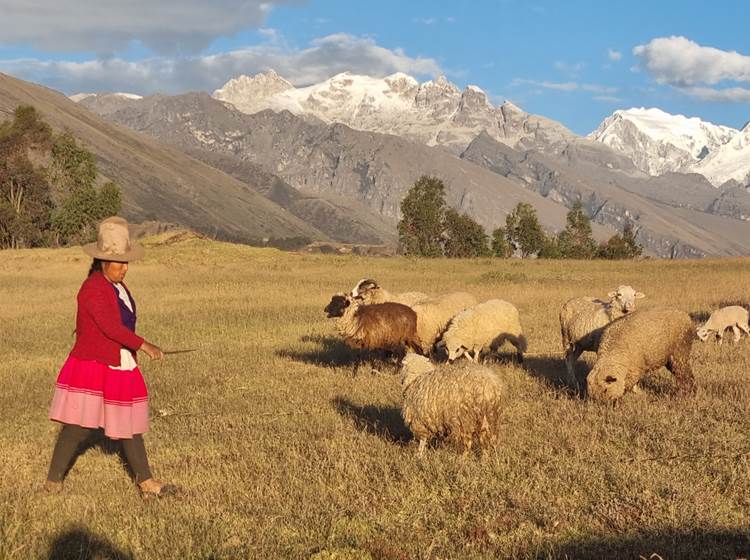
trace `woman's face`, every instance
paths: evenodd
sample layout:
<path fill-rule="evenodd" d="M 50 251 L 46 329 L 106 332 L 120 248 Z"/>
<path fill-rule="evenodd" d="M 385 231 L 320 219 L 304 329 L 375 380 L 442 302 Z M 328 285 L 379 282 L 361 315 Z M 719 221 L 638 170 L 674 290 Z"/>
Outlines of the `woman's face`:
<path fill-rule="evenodd" d="M 106 261 L 102 263 L 102 271 L 104 275 L 110 282 L 119 283 L 123 281 L 128 269 L 128 262 L 120 262 Z"/>

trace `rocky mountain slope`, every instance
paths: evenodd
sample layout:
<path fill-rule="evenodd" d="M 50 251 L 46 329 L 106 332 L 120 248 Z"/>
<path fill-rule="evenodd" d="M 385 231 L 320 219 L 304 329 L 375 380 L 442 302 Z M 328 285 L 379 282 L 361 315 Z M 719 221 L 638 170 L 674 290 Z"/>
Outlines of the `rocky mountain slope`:
<path fill-rule="evenodd" d="M 718 191 L 699 175 L 678 175 L 653 178 L 635 168 L 630 159 L 593 140 L 575 138 L 558 146 L 560 153 L 545 154 L 536 150 L 517 150 L 483 132 L 456 158 L 442 150 L 394 136 L 354 130 L 346 126 L 297 117 L 288 111 L 243 114 L 205 94 L 187 94 L 181 96 L 144 98 L 110 115 L 116 122 L 153 135 L 232 173 L 248 165 L 272 171 L 304 195 L 334 197 L 338 202 L 366 208 L 369 212 L 395 226 L 402 196 L 418 176 L 424 173 L 439 175 L 447 183 L 449 204 L 474 216 L 489 230 L 503 223 L 506 214 L 520 200 L 534 203 L 547 230 L 558 230 L 563 226 L 566 207 L 581 199 L 599 224 L 612 229 L 597 229 L 599 239 L 622 227 L 625 220 L 633 220 L 639 230 L 639 239 L 653 252 L 662 256 L 694 256 L 750 253 L 750 223 L 741 221 L 750 215 L 750 196 L 742 189 Z"/>
<path fill-rule="evenodd" d="M 231 80 L 213 93 L 213 98 L 230 103 L 242 112 L 250 114 L 267 109 L 278 111 L 287 110 L 296 115 L 321 120 L 326 123 L 343 123 L 354 129 L 396 135 L 432 146 L 441 145 L 456 153 L 463 150 L 476 135 L 485 130 L 490 136 L 513 146 L 522 145 L 525 149 L 543 146 L 547 149 L 575 136 L 561 124 L 546 118 L 528 114 L 509 102 L 496 107 L 490 103 L 486 94 L 479 87 L 470 85 L 462 91 L 443 76 L 421 84 L 409 75 L 398 73 L 380 79 L 346 72 L 309 87 L 297 88 L 270 70 L 252 77 L 242 75 Z"/>
<path fill-rule="evenodd" d="M 637 168 L 653 176 L 674 172 L 703 174 L 716 187 L 732 179 L 744 185 L 750 183 L 750 142 L 750 129 L 746 126 L 743 131 L 680 115 L 672 115 L 658 109 L 633 108 L 626 110 L 620 110 L 604 120 L 601 125 L 587 137 L 602 143 L 627 156 Z"/>

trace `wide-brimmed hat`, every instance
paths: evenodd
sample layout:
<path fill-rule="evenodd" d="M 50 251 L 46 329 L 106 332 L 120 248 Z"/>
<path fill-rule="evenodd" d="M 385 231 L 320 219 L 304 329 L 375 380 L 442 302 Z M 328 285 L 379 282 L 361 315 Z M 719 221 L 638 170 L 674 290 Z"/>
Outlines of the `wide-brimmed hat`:
<path fill-rule="evenodd" d="M 143 246 L 130 242 L 128 223 L 124 218 L 113 216 L 103 220 L 98 224 L 97 233 L 97 241 L 83 246 L 83 251 L 96 259 L 119 262 L 129 262 L 142 258 L 144 254 Z"/>

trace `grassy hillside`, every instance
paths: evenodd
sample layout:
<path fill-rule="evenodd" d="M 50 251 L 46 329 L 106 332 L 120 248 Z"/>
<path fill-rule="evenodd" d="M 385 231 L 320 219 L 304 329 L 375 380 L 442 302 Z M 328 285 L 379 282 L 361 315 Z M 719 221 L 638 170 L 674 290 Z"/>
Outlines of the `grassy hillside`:
<path fill-rule="evenodd" d="M 168 356 L 162 363 L 142 363 L 151 394 L 152 426 L 146 438 L 154 475 L 185 487 L 179 498 L 143 503 L 110 446 L 95 446 L 79 458 L 61 495 L 46 495 L 41 489 L 58 427 L 46 419 L 55 377 L 73 342 L 75 295 L 89 264 L 79 249 L 0 252 L 0 383 L 0 458 L 0 558 L 314 558 L 318 559 L 503 558 L 640 558 L 738 558 L 750 555 L 750 339 L 735 345 L 695 344 L 693 359 L 698 395 L 681 401 L 670 396 L 671 380 L 666 370 L 649 377 L 641 394 L 629 394 L 613 408 L 585 401 L 563 390 L 557 310 L 568 297 L 601 294 L 625 282 L 648 294 L 639 306 L 671 305 L 701 316 L 724 302 L 750 302 L 750 259 L 703 261 L 583 262 L 455 261 L 297 255 L 191 238 L 173 243 L 165 236 L 152 239 L 144 261 L 132 264 L 127 280 L 139 304 L 139 332 L 166 349 L 197 348 L 198 352 Z M 381 364 L 377 375 L 366 366 L 353 376 L 357 353 L 344 348 L 322 311 L 332 293 L 348 289 L 363 276 L 375 277 L 389 289 L 437 292 L 463 289 L 482 299 L 499 296 L 516 303 L 531 343 L 525 370 L 510 364 L 494 365 L 510 386 L 500 447 L 482 457 L 463 457 L 447 446 L 432 447 L 420 460 L 399 415 L 400 389 L 393 365 Z"/>

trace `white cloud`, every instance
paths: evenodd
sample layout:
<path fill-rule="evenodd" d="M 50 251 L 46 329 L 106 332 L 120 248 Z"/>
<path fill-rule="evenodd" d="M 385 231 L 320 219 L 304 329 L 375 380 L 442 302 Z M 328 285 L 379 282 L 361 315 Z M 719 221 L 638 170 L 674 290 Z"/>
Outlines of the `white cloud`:
<path fill-rule="evenodd" d="M 602 94 L 611 94 L 619 91 L 618 87 L 605 86 L 597 84 L 582 84 L 574 81 L 564 82 L 539 81 L 517 78 L 511 81 L 511 86 L 528 85 L 559 91 L 583 91 Z"/>
<path fill-rule="evenodd" d="M 583 62 L 579 62 L 571 64 L 563 61 L 556 61 L 553 66 L 558 70 L 562 72 L 570 77 L 577 77 L 580 73 L 587 65 Z"/>
<path fill-rule="evenodd" d="M 69 61 L 22 59 L 0 61 L 1 71 L 60 90 L 67 94 L 80 92 L 123 91 L 145 95 L 157 92 L 178 93 L 193 90 L 213 91 L 234 76 L 241 74 L 250 74 L 272 69 L 296 85 L 306 85 L 318 82 L 345 70 L 381 77 L 398 71 L 420 76 L 433 76 L 444 73 L 435 59 L 409 56 L 400 49 L 391 50 L 377 45 L 373 39 L 340 34 L 315 39 L 307 49 L 290 49 L 273 33 L 270 43 L 214 55 L 173 58 L 157 57 L 134 62 L 116 58 L 106 58 L 81 62 Z"/>
<path fill-rule="evenodd" d="M 603 95 L 595 95 L 597 96 L 593 96 L 593 99 L 598 101 L 614 103 L 621 103 L 623 100 L 620 98 L 615 96 Z"/>
<path fill-rule="evenodd" d="M 686 88 L 678 88 L 679 91 L 697 99 L 704 101 L 729 102 L 732 103 L 745 103 L 750 102 L 750 89 L 738 87 L 720 89 L 707 87 L 688 87 Z"/>
<path fill-rule="evenodd" d="M 609 60 L 614 61 L 620 61 L 622 58 L 622 53 L 618 51 L 608 48 L 608 56 Z"/>
<path fill-rule="evenodd" d="M 681 36 L 654 38 L 648 44 L 635 46 L 632 53 L 638 57 L 643 65 L 658 83 L 675 85 L 683 87 L 702 83 L 713 84 L 726 80 L 745 82 L 750 82 L 750 58 L 735 51 L 725 51 L 711 47 L 706 47 Z"/>
<path fill-rule="evenodd" d="M 158 53 L 165 54 L 198 52 L 218 37 L 230 36 L 241 30 L 262 25 L 274 4 L 291 3 L 295 0 L 213 0 L 209 2 L 202 0 L 98 0 L 91 2 L 76 0 L 0 0 L 0 43 L 8 45 L 21 44 L 30 45 L 39 50 L 71 52 L 80 51 L 111 54 L 124 50 L 133 42 L 139 42 Z"/>

